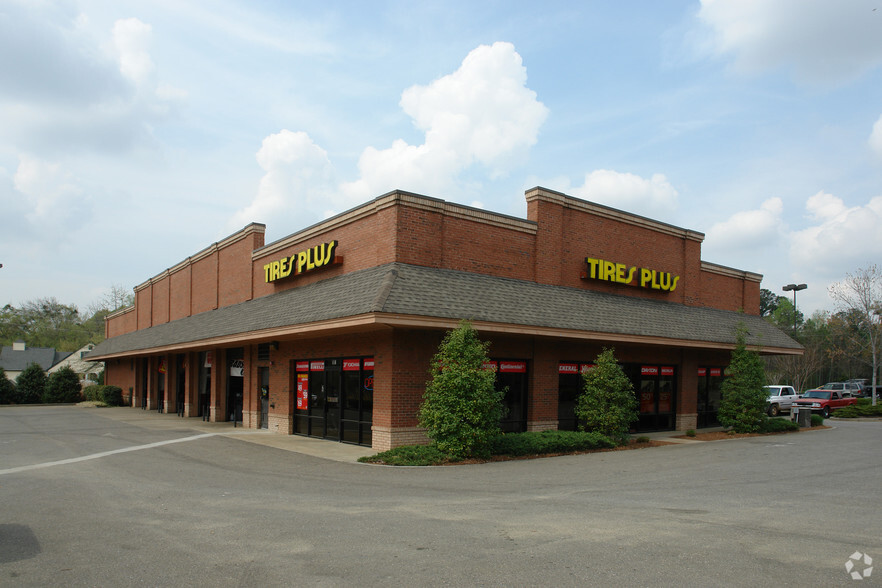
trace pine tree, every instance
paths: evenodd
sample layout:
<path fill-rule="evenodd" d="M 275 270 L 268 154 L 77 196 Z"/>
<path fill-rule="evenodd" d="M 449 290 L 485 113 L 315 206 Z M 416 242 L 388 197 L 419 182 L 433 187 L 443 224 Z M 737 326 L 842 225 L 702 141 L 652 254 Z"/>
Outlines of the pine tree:
<path fill-rule="evenodd" d="M 768 394 L 763 387 L 766 383 L 764 364 L 757 351 L 749 350 L 746 345 L 746 328 L 741 323 L 736 329 L 736 346 L 732 353 L 731 362 L 726 372 L 726 377 L 721 387 L 722 397 L 718 415 L 718 419 L 723 426 L 728 427 L 739 433 L 748 433 L 762 431 L 767 420 L 766 409 Z"/>
<path fill-rule="evenodd" d="M 614 349 L 605 349 L 597 356 L 594 367 L 583 375 L 583 391 L 578 399 L 575 411 L 582 430 L 604 434 L 617 443 L 622 444 L 627 441 L 631 423 L 638 418 L 637 401 L 632 384 L 615 359 Z"/>

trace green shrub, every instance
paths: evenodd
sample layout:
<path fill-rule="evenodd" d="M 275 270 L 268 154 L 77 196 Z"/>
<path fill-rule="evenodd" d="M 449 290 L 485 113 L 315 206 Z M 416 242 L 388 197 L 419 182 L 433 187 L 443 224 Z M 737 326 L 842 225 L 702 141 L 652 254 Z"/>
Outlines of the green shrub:
<path fill-rule="evenodd" d="M 37 363 L 31 363 L 27 368 L 20 373 L 16 379 L 15 386 L 15 393 L 13 401 L 18 404 L 35 404 L 41 402 L 47 386 L 47 377 L 42 368 Z"/>
<path fill-rule="evenodd" d="M 831 414 L 838 418 L 876 417 L 882 417 L 882 403 L 873 406 L 868 399 L 860 399 L 858 404 L 848 406 L 838 409 Z"/>
<path fill-rule="evenodd" d="M 766 433 L 774 433 L 791 431 L 795 431 L 799 430 L 799 424 L 786 418 L 771 418 L 765 420 L 759 432 Z"/>
<path fill-rule="evenodd" d="M 686 431 L 686 436 L 690 437 L 694 437 L 696 436 L 696 432 L 694 429 L 690 429 Z"/>
<path fill-rule="evenodd" d="M 42 399 L 44 403 L 72 403 L 79 402 L 81 398 L 81 388 L 79 379 L 76 373 L 68 366 L 65 366 L 49 375 L 46 387 Z"/>
<path fill-rule="evenodd" d="M 122 390 L 120 387 L 111 385 L 101 386 L 100 401 L 109 406 L 122 406 Z"/>
<path fill-rule="evenodd" d="M 637 401 L 631 382 L 616 361 L 613 349 L 605 349 L 596 358 L 594 367 L 583 375 L 583 390 L 577 401 L 575 412 L 582 430 L 600 433 L 623 445 L 627 441 L 631 423 L 638 418 Z"/>
<path fill-rule="evenodd" d="M 636 443 L 641 444 L 645 444 L 650 443 L 651 439 L 649 437 L 645 436 L 641 436 L 636 439 Z"/>
<path fill-rule="evenodd" d="M 452 461 L 449 457 L 438 449 L 436 445 L 415 445 L 398 447 L 393 449 L 370 456 L 360 457 L 358 461 L 364 463 L 377 463 L 389 465 L 404 466 L 419 466 L 440 465 Z"/>
<path fill-rule="evenodd" d="M 607 436 L 596 432 L 586 432 L 549 430 L 538 432 L 510 433 L 498 436 L 493 440 L 491 450 L 493 455 L 506 455 L 513 456 L 536 455 L 552 453 L 563 453 L 616 447 L 616 443 Z"/>
<path fill-rule="evenodd" d="M 500 432 L 499 422 L 504 413 L 503 401 L 505 390 L 495 390 L 495 373 L 485 368 L 489 343 L 480 341 L 477 333 L 468 321 L 462 321 L 457 329 L 449 331 L 445 336 L 431 364 L 431 379 L 428 383 L 419 412 L 419 423 L 443 453 L 457 458 L 474 457 L 486 457 L 490 455 L 490 443 Z"/>
<path fill-rule="evenodd" d="M 102 385 L 92 385 L 86 386 L 83 390 L 83 396 L 84 400 L 96 402 L 100 401 L 100 394 L 103 387 Z"/>
<path fill-rule="evenodd" d="M 824 420 L 824 419 L 821 415 L 817 414 L 812 414 L 811 417 L 811 426 L 814 427 L 823 426 Z"/>
<path fill-rule="evenodd" d="M 0 404 L 8 404 L 12 403 L 16 393 L 15 390 L 15 383 L 7 378 L 4 368 L 0 367 Z"/>

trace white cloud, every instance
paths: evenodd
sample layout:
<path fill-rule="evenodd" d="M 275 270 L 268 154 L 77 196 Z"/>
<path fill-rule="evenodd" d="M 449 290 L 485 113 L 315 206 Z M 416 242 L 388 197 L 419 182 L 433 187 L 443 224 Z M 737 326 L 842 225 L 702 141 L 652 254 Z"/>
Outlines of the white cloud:
<path fill-rule="evenodd" d="M 793 66 L 798 77 L 813 82 L 837 82 L 855 77 L 864 71 L 882 63 L 882 35 L 879 28 L 882 23 L 882 15 L 872 3 L 855 1 L 847 2 L 833 2 L 825 0 L 703 0 L 697 18 L 712 31 L 710 43 L 718 54 L 735 54 L 737 67 L 743 71 L 754 72 L 782 66 Z"/>
<path fill-rule="evenodd" d="M 767 251 L 786 236 L 782 216 L 784 209 L 781 198 L 774 197 L 764 201 L 758 209 L 737 212 L 725 221 L 715 224 L 707 231 L 705 243 L 707 248 L 715 253 L 735 250 L 741 253 L 752 250 L 760 250 Z"/>
<path fill-rule="evenodd" d="M 423 145 L 410 145 L 399 138 L 387 149 L 366 148 L 359 161 L 360 180 L 343 185 L 342 190 L 354 202 L 397 188 L 426 193 L 441 193 L 456 180 L 459 173 L 476 164 L 486 167 L 493 178 L 503 175 L 525 159 L 528 148 L 536 142 L 539 130 L 547 117 L 548 109 L 536 99 L 536 93 L 526 87 L 526 70 L 512 43 L 498 42 L 490 46 L 482 45 L 470 52 L 458 70 L 425 86 L 412 86 L 403 92 L 400 104 L 405 113 L 412 117 L 414 125 L 426 134 Z"/>
<path fill-rule="evenodd" d="M 881 162 L 882 160 L 882 117 L 881 115 L 874 125 L 868 141 L 870 147 Z"/>
<path fill-rule="evenodd" d="M 848 207 L 841 199 L 830 194 L 819 192 L 808 199 L 805 205 L 810 217 L 816 224 L 791 234 L 790 260 L 798 267 L 810 268 L 829 276 L 844 275 L 844 272 L 882 258 L 882 234 L 878 231 L 882 223 L 882 196 L 873 197 L 865 206 Z"/>
<path fill-rule="evenodd" d="M 152 31 L 152 27 L 136 18 L 129 18 L 116 21 L 113 28 L 113 41 L 119 61 L 121 73 L 136 84 L 140 85 L 148 82 L 154 73 L 155 67 L 148 51 Z"/>
<path fill-rule="evenodd" d="M 678 193 L 663 174 L 654 174 L 648 179 L 629 173 L 600 169 L 588 173 L 582 186 L 563 190 L 577 197 L 644 215 L 669 216 L 677 207 Z"/>
<path fill-rule="evenodd" d="M 315 144 L 306 133 L 283 130 L 265 138 L 256 156 L 257 162 L 265 172 L 260 182 L 256 198 L 248 207 L 237 212 L 230 223 L 232 228 L 239 228 L 250 222 L 272 222 L 277 230 L 292 230 L 303 226 L 305 221 L 309 221 L 325 215 L 337 205 L 334 197 L 333 170 L 325 150 Z"/>

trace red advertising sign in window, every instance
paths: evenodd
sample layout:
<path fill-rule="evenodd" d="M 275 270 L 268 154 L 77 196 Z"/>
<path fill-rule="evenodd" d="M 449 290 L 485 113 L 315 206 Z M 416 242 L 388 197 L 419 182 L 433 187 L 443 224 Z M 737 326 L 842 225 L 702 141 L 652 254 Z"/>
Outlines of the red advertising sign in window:
<path fill-rule="evenodd" d="M 507 373 L 526 373 L 526 361 L 499 361 L 499 371 Z"/>
<path fill-rule="evenodd" d="M 325 367 L 323 359 L 318 361 L 311 361 L 310 364 L 310 371 L 324 371 Z"/>
<path fill-rule="evenodd" d="M 584 374 L 592 370 L 595 366 L 595 364 L 581 364 L 581 373 Z"/>
<path fill-rule="evenodd" d="M 306 410 L 308 407 L 308 373 L 297 373 L 297 390 L 296 407 L 300 410 Z"/>
<path fill-rule="evenodd" d="M 374 359 L 375 358 L 371 357 L 369 358 L 365 358 L 364 361 L 364 369 L 367 370 L 373 370 L 374 368 Z"/>
<path fill-rule="evenodd" d="M 702 377 L 705 376 L 706 376 L 706 368 L 698 368 L 698 376 Z"/>
<path fill-rule="evenodd" d="M 640 413 L 651 413 L 655 411 L 654 393 L 653 382 L 648 382 L 649 386 L 643 387 L 640 392 Z"/>
<path fill-rule="evenodd" d="M 658 410 L 660 413 L 667 412 L 671 412 L 671 390 L 667 388 L 664 388 L 659 391 L 659 405 Z"/>
<path fill-rule="evenodd" d="M 654 366 L 641 366 L 641 375 L 646 376 L 658 376 L 658 367 Z"/>
<path fill-rule="evenodd" d="M 213 354 L 211 351 L 207 351 L 205 355 L 204 367 L 211 368 L 212 366 Z"/>
<path fill-rule="evenodd" d="M 309 362 L 307 361 L 297 361 L 296 364 L 296 371 L 299 372 L 305 372 L 309 371 Z"/>
<path fill-rule="evenodd" d="M 559 374 L 579 374 L 579 365 L 574 363 L 559 363 Z"/>
<path fill-rule="evenodd" d="M 721 376 L 721 369 L 719 368 L 711 368 L 710 371 L 710 376 L 714 377 L 718 377 Z"/>
<path fill-rule="evenodd" d="M 343 371 L 359 371 L 360 367 L 360 359 L 344 359 L 343 362 L 343 368 L 342 366 Z"/>
<path fill-rule="evenodd" d="M 674 373 L 674 368 L 672 367 L 665 366 L 661 367 L 661 374 L 662 376 L 673 377 Z"/>
<path fill-rule="evenodd" d="M 493 361 L 489 361 L 482 364 L 482 369 L 490 371 L 495 372 L 499 369 L 498 368 L 497 362 Z"/>

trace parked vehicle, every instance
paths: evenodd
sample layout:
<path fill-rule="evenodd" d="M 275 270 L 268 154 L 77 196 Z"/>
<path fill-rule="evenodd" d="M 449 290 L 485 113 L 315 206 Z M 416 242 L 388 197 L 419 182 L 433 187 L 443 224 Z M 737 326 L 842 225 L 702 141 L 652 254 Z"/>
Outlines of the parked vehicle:
<path fill-rule="evenodd" d="M 857 403 L 857 398 L 851 396 L 851 392 L 840 388 L 839 389 L 825 388 L 828 386 L 836 385 L 837 383 L 827 384 L 821 388 L 807 391 L 798 399 L 793 402 L 793 406 L 810 406 L 813 413 L 819 413 L 826 418 L 829 417 L 834 410 Z M 841 387 L 843 383 L 838 383 Z"/>
<path fill-rule="evenodd" d="M 793 387 L 780 385 L 772 385 L 770 386 L 765 386 L 768 392 L 768 407 L 767 411 L 770 417 L 774 417 L 783 412 L 789 412 L 793 402 L 800 397 Z"/>

